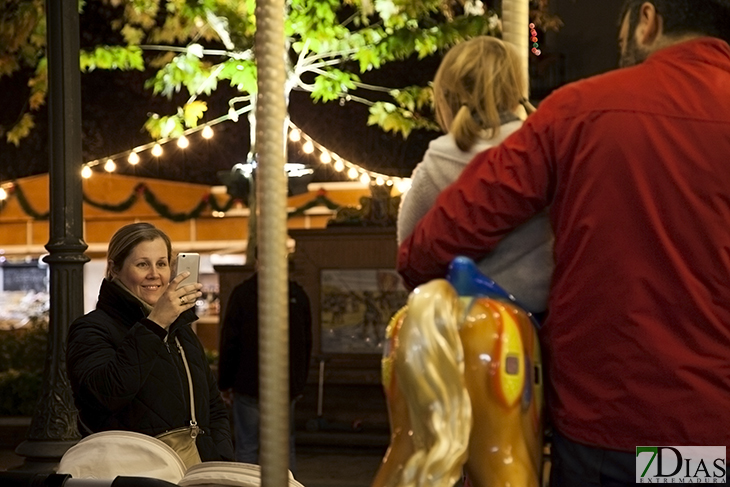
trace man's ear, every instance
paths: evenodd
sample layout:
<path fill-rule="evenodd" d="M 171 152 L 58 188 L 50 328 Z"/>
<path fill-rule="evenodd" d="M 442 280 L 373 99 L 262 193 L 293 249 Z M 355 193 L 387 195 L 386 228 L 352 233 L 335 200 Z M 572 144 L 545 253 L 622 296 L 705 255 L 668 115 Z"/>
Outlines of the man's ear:
<path fill-rule="evenodd" d="M 644 47 L 651 47 L 661 35 L 663 30 L 662 19 L 656 10 L 656 7 L 650 2 L 644 2 L 639 8 L 639 15 L 635 38 L 638 45 Z"/>

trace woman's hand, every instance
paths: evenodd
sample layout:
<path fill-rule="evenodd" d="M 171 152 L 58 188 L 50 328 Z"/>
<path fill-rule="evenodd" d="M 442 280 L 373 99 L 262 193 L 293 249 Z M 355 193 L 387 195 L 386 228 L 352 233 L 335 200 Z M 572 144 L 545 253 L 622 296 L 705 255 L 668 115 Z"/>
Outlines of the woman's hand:
<path fill-rule="evenodd" d="M 163 328 L 166 329 L 174 322 L 181 313 L 195 306 L 197 299 L 202 296 L 202 284 L 196 283 L 188 285 L 178 288 L 178 284 L 190 274 L 186 271 L 177 276 L 171 281 L 163 294 L 159 299 L 148 316 L 148 318 L 156 323 Z"/>

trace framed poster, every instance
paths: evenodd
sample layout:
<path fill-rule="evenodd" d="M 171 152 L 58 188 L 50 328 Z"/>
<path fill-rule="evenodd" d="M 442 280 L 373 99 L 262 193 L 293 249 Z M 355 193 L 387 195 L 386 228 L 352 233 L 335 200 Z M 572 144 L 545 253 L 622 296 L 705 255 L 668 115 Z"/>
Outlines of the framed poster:
<path fill-rule="evenodd" d="M 386 327 L 390 319 L 396 311 L 406 304 L 408 292 L 403 286 L 399 275 L 392 269 L 322 269 L 320 273 L 320 295 L 321 351 L 325 353 L 354 353 L 359 354 L 382 353 Z"/>

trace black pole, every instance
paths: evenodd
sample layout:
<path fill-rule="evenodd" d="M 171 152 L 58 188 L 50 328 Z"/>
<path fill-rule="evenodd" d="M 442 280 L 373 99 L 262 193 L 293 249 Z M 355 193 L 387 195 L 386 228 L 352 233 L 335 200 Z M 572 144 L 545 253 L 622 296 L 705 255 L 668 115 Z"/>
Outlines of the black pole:
<path fill-rule="evenodd" d="M 48 350 L 46 356 L 42 394 L 25 441 L 18 446 L 16 453 L 27 458 L 19 470 L 53 471 L 64 452 L 80 439 L 76 423 L 76 414 L 65 365 L 65 346 L 69 324 L 83 313 L 83 264 L 89 260 L 84 253 L 87 247 L 83 238 L 82 189 L 80 172 L 82 159 L 81 144 L 81 99 L 79 57 L 80 50 L 78 0 L 46 0 L 48 72 L 49 86 L 49 109 L 50 237 L 46 248 L 50 253 L 44 260 L 50 266 L 50 312 Z"/>

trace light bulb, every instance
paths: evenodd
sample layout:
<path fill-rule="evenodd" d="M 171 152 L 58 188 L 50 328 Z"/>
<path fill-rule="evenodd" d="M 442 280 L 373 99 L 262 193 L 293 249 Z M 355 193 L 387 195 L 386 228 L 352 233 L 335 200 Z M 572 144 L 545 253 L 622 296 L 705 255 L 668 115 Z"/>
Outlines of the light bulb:
<path fill-rule="evenodd" d="M 185 135 L 184 135 L 179 138 L 178 137 L 177 143 L 178 147 L 182 149 L 186 149 L 189 145 L 189 141 Z"/>
<path fill-rule="evenodd" d="M 138 154 L 134 151 L 129 154 L 128 159 L 128 163 L 132 165 L 136 165 L 140 162 L 140 158 Z"/>
<path fill-rule="evenodd" d="M 379 176 L 376 179 L 376 183 L 378 186 L 382 186 L 384 183 L 385 182 L 383 178 Z"/>
<path fill-rule="evenodd" d="M 301 133 L 298 129 L 293 129 L 289 134 L 289 140 L 293 142 L 297 142 L 301 140 Z"/>
<path fill-rule="evenodd" d="M 411 185 L 411 179 L 407 178 L 409 179 L 400 179 L 396 184 L 396 189 L 402 194 L 404 194 L 410 189 Z"/>
<path fill-rule="evenodd" d="M 86 165 L 82 167 L 81 176 L 85 179 L 89 179 L 92 175 L 92 171 L 90 167 Z"/>
<path fill-rule="evenodd" d="M 364 184 L 370 184 L 371 180 L 370 176 L 366 173 L 362 173 L 362 174 L 360 177 L 360 181 Z"/>
<path fill-rule="evenodd" d="M 354 168 L 351 167 L 348 171 L 347 174 L 349 178 L 354 180 L 355 179 L 358 177 L 358 171 Z"/>
<path fill-rule="evenodd" d="M 344 165 L 343 161 L 338 159 L 335 163 L 334 165 L 334 169 L 338 172 L 342 172 L 343 171 L 345 166 Z"/>
<path fill-rule="evenodd" d="M 156 143 L 151 151 L 153 156 L 158 157 L 159 157 L 163 154 L 163 150 L 160 144 L 158 143 Z"/>
<path fill-rule="evenodd" d="M 214 134 L 213 129 L 208 125 L 206 125 L 203 129 L 201 134 L 203 138 L 208 139 L 212 138 Z"/>
<path fill-rule="evenodd" d="M 106 171 L 111 173 L 111 172 L 115 171 L 116 167 L 116 165 L 112 159 L 107 159 L 107 161 L 105 163 L 104 168 Z"/>
<path fill-rule="evenodd" d="M 310 141 L 306 141 L 302 148 L 302 149 L 305 153 L 309 154 L 313 153 L 314 149 L 314 144 Z"/>
<path fill-rule="evenodd" d="M 320 161 L 325 164 L 329 164 L 332 160 L 332 159 L 329 153 L 325 151 L 320 155 Z"/>
<path fill-rule="evenodd" d="M 8 196 L 6 191 L 5 189 L 0 187 L 0 200 L 5 200 L 7 197 Z"/>

